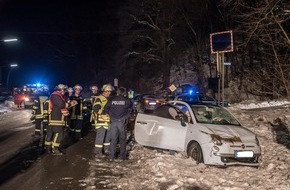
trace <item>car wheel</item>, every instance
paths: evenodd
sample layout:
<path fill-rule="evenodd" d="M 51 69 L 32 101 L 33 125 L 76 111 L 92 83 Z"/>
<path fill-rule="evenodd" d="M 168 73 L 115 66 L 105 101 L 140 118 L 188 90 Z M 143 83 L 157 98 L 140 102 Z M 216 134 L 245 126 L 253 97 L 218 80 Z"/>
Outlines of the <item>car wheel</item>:
<path fill-rule="evenodd" d="M 200 146 L 197 142 L 193 142 L 189 145 L 188 150 L 187 152 L 189 157 L 190 157 L 198 164 L 203 162 L 203 158 L 202 151 Z"/>

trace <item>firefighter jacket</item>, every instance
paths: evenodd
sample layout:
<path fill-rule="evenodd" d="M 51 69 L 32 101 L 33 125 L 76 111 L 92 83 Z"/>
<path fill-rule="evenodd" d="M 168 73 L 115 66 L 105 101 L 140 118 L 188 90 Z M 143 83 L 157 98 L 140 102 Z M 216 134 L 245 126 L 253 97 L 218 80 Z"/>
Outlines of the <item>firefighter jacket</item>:
<path fill-rule="evenodd" d="M 87 110 L 87 106 L 82 96 L 76 96 L 74 95 L 70 97 L 70 101 L 74 101 L 73 100 L 77 101 L 77 104 L 71 108 L 70 113 L 70 119 L 73 120 L 83 120 L 83 112 Z"/>
<path fill-rule="evenodd" d="M 49 100 L 48 99 L 48 95 L 42 94 L 44 95 L 40 95 L 37 97 L 38 98 L 34 100 L 34 104 L 32 108 L 32 112 L 34 115 L 36 120 L 37 119 L 42 119 L 44 118 L 45 110 L 44 105 L 45 101 Z"/>
<path fill-rule="evenodd" d="M 92 107 L 94 103 L 97 96 L 99 96 L 99 93 L 92 93 L 90 97 L 90 99 L 89 104 L 90 102 L 89 106 L 92 111 Z"/>
<path fill-rule="evenodd" d="M 66 124 L 66 117 L 68 114 L 68 109 L 67 111 L 68 104 L 65 100 L 61 93 L 59 91 L 55 91 L 50 95 L 49 102 L 49 121 L 48 125 L 53 126 L 65 126 Z"/>
<path fill-rule="evenodd" d="M 131 103 L 130 99 L 123 96 L 116 96 L 109 100 L 104 109 L 106 113 L 109 113 L 110 119 L 112 122 L 117 121 L 125 121 L 130 116 L 131 108 Z"/>
<path fill-rule="evenodd" d="M 95 101 L 93 105 L 92 111 L 91 120 L 94 120 L 95 124 L 95 128 L 97 129 L 101 127 L 102 126 L 106 129 L 108 129 L 109 124 L 110 120 L 109 115 L 105 113 L 104 109 L 106 104 L 107 104 L 108 100 L 105 96 L 101 95 L 95 98 Z"/>

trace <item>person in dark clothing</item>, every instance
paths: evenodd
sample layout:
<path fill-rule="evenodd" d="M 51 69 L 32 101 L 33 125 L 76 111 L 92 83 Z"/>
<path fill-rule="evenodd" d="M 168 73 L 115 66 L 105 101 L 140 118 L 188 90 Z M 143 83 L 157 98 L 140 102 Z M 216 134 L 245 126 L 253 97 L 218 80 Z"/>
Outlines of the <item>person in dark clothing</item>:
<path fill-rule="evenodd" d="M 80 94 L 82 90 L 82 86 L 81 86 L 77 84 L 77 85 L 74 86 L 74 92 L 72 96 L 70 97 L 70 101 L 76 100 L 75 101 L 78 103 L 73 107 L 71 108 L 70 113 L 70 122 L 71 120 L 70 126 L 71 136 L 73 140 L 74 141 L 81 140 L 82 138 L 83 117 L 83 111 L 86 110 L 87 110 L 87 108 L 84 103 L 84 100 L 81 94 Z"/>
<path fill-rule="evenodd" d="M 127 128 L 126 130 L 127 119 L 129 118 L 131 110 L 131 103 L 129 98 L 125 97 L 126 95 L 126 91 L 124 88 L 120 87 L 117 92 L 117 96 L 116 96 L 109 100 L 105 107 L 105 113 L 108 113 L 110 117 L 111 144 L 110 145 L 110 161 L 114 161 L 116 154 L 116 147 L 119 139 L 120 147 L 120 159 L 124 161 L 126 158 L 126 146 Z"/>

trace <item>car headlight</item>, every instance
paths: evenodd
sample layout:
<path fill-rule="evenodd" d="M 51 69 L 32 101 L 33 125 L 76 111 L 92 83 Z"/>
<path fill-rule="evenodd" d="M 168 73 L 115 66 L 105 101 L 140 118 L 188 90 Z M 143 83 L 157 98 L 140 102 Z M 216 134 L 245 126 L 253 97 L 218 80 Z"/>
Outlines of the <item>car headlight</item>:
<path fill-rule="evenodd" d="M 217 146 L 213 146 L 212 149 L 213 152 L 218 152 L 220 150 Z"/>
<path fill-rule="evenodd" d="M 259 147 L 260 145 L 259 141 L 256 135 L 255 137 L 256 143 Z"/>
<path fill-rule="evenodd" d="M 29 101 L 29 98 L 27 97 L 24 98 L 25 101 Z"/>
<path fill-rule="evenodd" d="M 221 146 L 223 143 L 221 139 L 222 138 L 217 138 L 220 136 L 216 137 L 218 136 L 212 136 L 212 140 L 215 145 Z"/>

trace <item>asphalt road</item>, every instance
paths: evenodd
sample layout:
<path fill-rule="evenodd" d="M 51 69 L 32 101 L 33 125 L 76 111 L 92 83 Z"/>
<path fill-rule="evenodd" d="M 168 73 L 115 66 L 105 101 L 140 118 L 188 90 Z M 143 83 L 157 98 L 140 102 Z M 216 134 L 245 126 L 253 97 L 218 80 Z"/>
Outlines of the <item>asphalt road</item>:
<path fill-rule="evenodd" d="M 41 138 L 35 138 L 31 136 L 34 132 L 34 127 L 29 119 L 31 115 L 31 110 L 18 110 L 0 116 L 0 189 L 6 190 L 19 189 L 25 190 L 58 189 L 85 189 L 84 181 L 89 174 L 88 168 L 91 160 L 94 160 L 94 144 L 95 132 L 91 131 L 81 140 L 73 144 L 67 144 L 69 145 L 65 150 L 65 155 L 61 156 L 57 156 L 43 152 L 42 147 L 43 143 Z M 101 178 L 104 176 L 112 175 L 104 166 L 100 166 L 100 172 L 95 176 Z M 102 183 L 98 183 L 96 179 L 93 185 L 96 189 L 107 189 Z"/>

